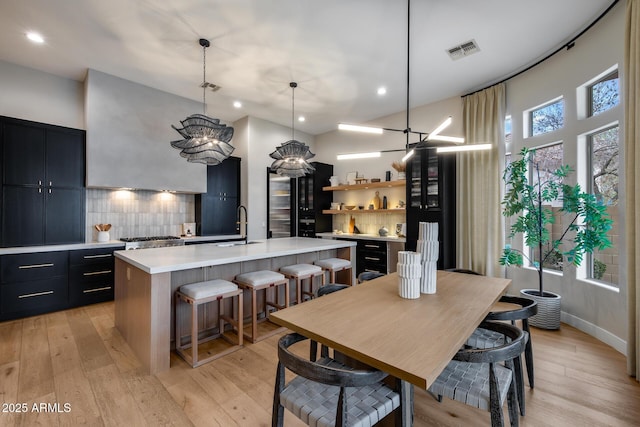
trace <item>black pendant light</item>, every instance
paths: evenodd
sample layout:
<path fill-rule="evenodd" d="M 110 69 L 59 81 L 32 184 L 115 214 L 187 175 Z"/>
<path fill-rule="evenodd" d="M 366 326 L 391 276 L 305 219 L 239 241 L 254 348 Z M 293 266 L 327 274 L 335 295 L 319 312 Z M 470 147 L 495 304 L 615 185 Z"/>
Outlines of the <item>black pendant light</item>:
<path fill-rule="evenodd" d="M 272 171 L 280 175 L 295 178 L 303 176 L 314 171 L 314 167 L 306 161 L 316 156 L 309 149 L 307 145 L 302 142 L 295 140 L 294 131 L 295 103 L 295 98 L 294 91 L 297 86 L 297 82 L 292 82 L 288 85 L 292 88 L 292 138 L 276 148 L 276 150 L 270 154 L 271 158 L 275 159 L 271 166 Z"/>
<path fill-rule="evenodd" d="M 181 150 L 180 155 L 190 162 L 203 163 L 209 165 L 217 165 L 230 156 L 234 149 L 230 142 L 233 136 L 234 128 L 221 123 L 219 119 L 208 117 L 206 109 L 206 89 L 208 85 L 206 81 L 206 49 L 211 45 L 207 39 L 199 39 L 199 43 L 203 50 L 203 114 L 194 114 L 181 121 L 182 128 L 173 127 L 184 139 L 170 142 L 172 147 Z"/>

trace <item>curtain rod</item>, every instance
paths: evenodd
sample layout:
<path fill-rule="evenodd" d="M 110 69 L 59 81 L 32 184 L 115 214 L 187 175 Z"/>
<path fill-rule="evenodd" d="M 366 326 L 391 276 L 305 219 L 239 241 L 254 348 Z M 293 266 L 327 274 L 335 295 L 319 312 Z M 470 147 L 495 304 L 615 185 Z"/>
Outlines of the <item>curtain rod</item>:
<path fill-rule="evenodd" d="M 548 55 L 531 65 L 522 70 L 499 81 L 483 88 L 474 91 L 461 96 L 463 98 L 482 91 L 498 84 L 503 83 L 528 71 L 550 58 L 565 48 L 568 50 L 575 46 L 575 41 L 590 29 L 605 16 L 609 13 L 612 8 L 618 3 L 618 0 L 614 0 L 606 10 L 601 14 L 590 24 L 568 42 L 564 44 Z"/>

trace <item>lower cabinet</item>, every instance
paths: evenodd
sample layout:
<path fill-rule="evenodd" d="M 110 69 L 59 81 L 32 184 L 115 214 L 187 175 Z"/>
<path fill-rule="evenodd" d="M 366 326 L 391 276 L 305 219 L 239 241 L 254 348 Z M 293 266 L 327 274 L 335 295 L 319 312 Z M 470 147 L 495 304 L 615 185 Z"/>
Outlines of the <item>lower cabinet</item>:
<path fill-rule="evenodd" d="M 112 300 L 114 296 L 114 260 L 113 251 L 119 249 L 111 247 L 80 250 L 14 254 L 0 256 L 0 321 L 30 316 L 88 304 Z"/>
<path fill-rule="evenodd" d="M 388 274 L 396 271 L 398 259 L 398 251 L 404 250 L 404 242 L 376 240 L 365 240 L 357 239 L 356 256 L 356 274 L 358 275 L 363 272 L 368 271 L 378 272 L 384 274 Z"/>
<path fill-rule="evenodd" d="M 94 249 L 70 251 L 69 284 L 69 302 L 71 306 L 77 306 L 112 300 L 114 297 L 114 261 L 113 248 L 106 248 L 102 249 Z"/>

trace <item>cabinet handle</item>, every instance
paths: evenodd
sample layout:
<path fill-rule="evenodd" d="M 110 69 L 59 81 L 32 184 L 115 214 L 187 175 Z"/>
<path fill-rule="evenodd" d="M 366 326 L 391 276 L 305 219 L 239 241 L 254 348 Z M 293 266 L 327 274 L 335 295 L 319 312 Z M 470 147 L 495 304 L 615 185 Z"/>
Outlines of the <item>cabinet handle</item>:
<path fill-rule="evenodd" d="M 51 188 L 52 184 L 52 181 L 49 181 L 49 185 Z"/>
<path fill-rule="evenodd" d="M 381 246 L 370 244 L 365 244 L 364 246 L 368 248 L 375 248 L 379 249 L 380 247 Z"/>
<path fill-rule="evenodd" d="M 49 295 L 54 293 L 54 291 L 50 290 L 51 291 L 47 291 L 35 293 L 20 295 L 18 297 L 19 299 L 35 297 L 40 296 Z"/>
<path fill-rule="evenodd" d="M 48 190 L 49 195 L 50 194 L 52 193 L 52 189 L 50 187 Z"/>
<path fill-rule="evenodd" d="M 112 272 L 112 270 L 101 270 L 103 271 L 89 272 L 83 273 L 84 276 L 90 276 L 97 275 L 108 274 Z"/>
<path fill-rule="evenodd" d="M 100 254 L 96 255 L 86 255 L 82 257 L 85 259 L 90 259 L 101 258 L 112 257 L 112 254 Z"/>
<path fill-rule="evenodd" d="M 364 259 L 366 260 L 375 261 L 380 261 L 380 258 L 372 257 L 366 257 L 365 255 Z"/>
<path fill-rule="evenodd" d="M 46 263 L 42 264 L 26 265 L 22 265 L 17 268 L 21 269 L 29 269 L 36 268 L 53 267 L 54 265 L 54 263 Z"/>
<path fill-rule="evenodd" d="M 38 186 L 41 186 L 42 185 L 42 181 L 40 179 L 38 182 Z"/>
<path fill-rule="evenodd" d="M 83 290 L 83 293 L 87 294 L 88 293 L 98 292 L 100 291 L 109 290 L 113 288 L 111 286 L 107 286 L 105 287 L 95 288 L 93 289 Z"/>

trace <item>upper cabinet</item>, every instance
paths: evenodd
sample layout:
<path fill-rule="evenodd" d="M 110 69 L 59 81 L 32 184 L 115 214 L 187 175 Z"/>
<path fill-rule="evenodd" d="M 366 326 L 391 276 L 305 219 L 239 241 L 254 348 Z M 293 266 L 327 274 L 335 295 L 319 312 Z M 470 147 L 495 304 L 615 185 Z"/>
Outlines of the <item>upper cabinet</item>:
<path fill-rule="evenodd" d="M 85 166 L 84 160 L 85 156 L 84 131 L 1 117 L 0 122 L 2 130 L 2 179 L 1 232 L 0 239 L 3 247 L 51 244 L 74 243 L 84 242 L 85 196 L 84 188 Z"/>
<path fill-rule="evenodd" d="M 241 159 L 236 157 L 229 157 L 220 164 L 207 167 L 207 184 L 208 192 L 195 196 L 195 211 L 196 231 L 198 235 L 228 235 L 241 234 L 237 224 L 237 210 L 240 203 L 240 171 Z"/>
<path fill-rule="evenodd" d="M 406 217 L 407 223 L 406 250 L 415 250 L 418 237 L 419 222 L 437 222 L 439 226 L 439 250 L 438 269 L 455 268 L 455 244 L 456 240 L 455 225 L 456 212 L 455 205 L 455 189 L 456 159 L 455 155 L 437 155 L 435 149 L 422 149 L 417 151 L 407 164 L 407 183 L 406 192 L 407 202 Z"/>
<path fill-rule="evenodd" d="M 323 186 L 329 182 L 329 178 L 333 175 L 333 165 L 317 162 L 310 163 L 316 170 L 312 173 L 297 179 L 298 221 L 298 236 L 303 237 L 316 237 L 316 233 L 331 231 L 332 227 L 332 219 L 331 215 L 324 214 L 323 210 L 329 209 L 333 198 L 332 193 L 322 191 Z"/>

